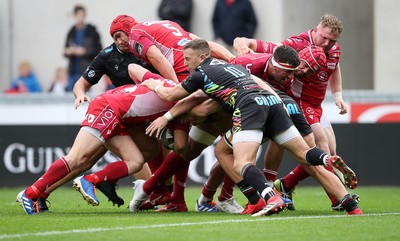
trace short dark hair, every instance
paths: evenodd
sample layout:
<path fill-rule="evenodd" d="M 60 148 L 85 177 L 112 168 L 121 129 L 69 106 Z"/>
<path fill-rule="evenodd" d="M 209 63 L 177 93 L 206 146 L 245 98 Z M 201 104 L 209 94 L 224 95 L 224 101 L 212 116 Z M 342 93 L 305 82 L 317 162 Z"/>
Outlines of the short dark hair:
<path fill-rule="evenodd" d="M 286 63 L 296 67 L 300 65 L 300 59 L 297 51 L 293 48 L 289 46 L 284 45 L 280 45 L 282 46 L 277 47 L 274 52 L 274 58 L 277 62 Z"/>
<path fill-rule="evenodd" d="M 79 11 L 83 11 L 85 13 L 86 12 L 85 7 L 84 7 L 81 5 L 76 5 L 74 8 L 74 15 L 76 15 Z"/>
<path fill-rule="evenodd" d="M 192 49 L 199 52 L 199 53 L 204 54 L 207 56 L 209 56 L 211 51 L 209 45 L 207 41 L 203 39 L 195 39 L 190 41 L 184 45 L 183 50 L 191 48 Z"/>

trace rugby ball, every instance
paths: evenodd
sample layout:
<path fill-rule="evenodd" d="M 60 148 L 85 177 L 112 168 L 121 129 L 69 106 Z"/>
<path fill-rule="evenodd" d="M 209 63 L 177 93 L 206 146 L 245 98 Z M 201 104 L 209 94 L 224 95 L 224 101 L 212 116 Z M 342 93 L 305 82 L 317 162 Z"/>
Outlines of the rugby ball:
<path fill-rule="evenodd" d="M 174 148 L 174 137 L 172 132 L 166 127 L 164 127 L 161 131 L 159 137 L 160 142 L 162 146 L 169 150 L 173 150 Z"/>

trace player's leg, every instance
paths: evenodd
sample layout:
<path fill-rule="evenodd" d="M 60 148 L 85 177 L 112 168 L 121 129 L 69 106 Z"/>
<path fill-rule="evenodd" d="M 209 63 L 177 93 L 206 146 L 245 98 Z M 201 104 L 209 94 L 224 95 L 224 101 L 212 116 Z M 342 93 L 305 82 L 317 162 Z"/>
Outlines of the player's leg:
<path fill-rule="evenodd" d="M 289 150 L 300 163 L 304 164 L 303 161 L 306 160 L 309 164 L 313 165 L 323 162 L 326 167 L 328 163 L 328 159 L 331 159 L 337 156 L 332 157 L 322 151 L 321 149 L 315 148 L 310 149 L 300 136 L 296 136 L 298 137 L 284 138 L 290 136 L 287 134 L 283 134 L 277 137 L 278 141 L 276 141 Z M 340 183 L 339 179 L 332 173 L 320 167 L 315 167 L 310 170 L 320 170 L 312 174 L 321 184 L 327 193 L 331 194 L 335 198 L 343 203 L 349 213 L 357 209 L 358 209 L 357 204 L 348 194 L 344 187 Z M 299 159 L 303 158 L 302 162 Z M 303 166 L 309 166 L 307 164 Z"/>
<path fill-rule="evenodd" d="M 274 142 L 270 141 L 267 146 L 266 153 L 265 151 L 264 158 L 264 167 L 263 171 L 264 175 L 267 179 L 271 183 L 275 181 L 277 176 L 277 172 L 281 164 L 284 154 L 284 148 L 281 147 Z"/>
<path fill-rule="evenodd" d="M 147 161 L 156 155 L 158 146 L 158 142 L 155 138 L 151 138 L 145 135 L 145 126 L 138 126 L 134 129 L 137 133 L 135 137 L 139 146 L 143 148 L 143 154 L 136 143 L 132 139 L 124 130 L 114 130 L 119 133 L 107 140 L 104 144 L 109 150 L 118 156 L 121 160 L 109 164 L 101 170 L 94 173 L 79 177 L 74 180 L 74 187 L 79 191 L 80 191 L 86 201 L 90 204 L 95 205 L 99 205 L 98 199 L 94 191 L 96 185 L 105 181 L 112 183 L 116 183 L 121 178 L 125 177 L 129 174 L 137 172 L 141 169 L 145 161 Z"/>
<path fill-rule="evenodd" d="M 38 199 L 39 209 L 44 211 L 48 210 L 46 200 L 52 191 L 56 190 L 59 187 L 72 180 L 76 177 L 83 172 L 88 170 L 107 152 L 107 148 L 102 145 L 87 161 L 77 168 L 71 171 L 70 173 L 60 180 L 46 189 L 46 191 L 42 193 L 40 198 Z M 118 196 L 115 190 L 115 183 L 109 182 L 103 182 L 97 183 L 96 187 L 105 194 L 112 203 L 118 205 L 118 207 L 124 204 L 124 200 Z M 151 173 L 147 164 L 144 164 L 142 170 L 141 170 L 133 175 L 137 179 L 146 179 L 150 177 Z"/>
<path fill-rule="evenodd" d="M 223 168 L 226 176 L 227 176 L 237 185 L 239 189 L 248 200 L 248 204 L 247 204 L 245 209 L 240 212 L 243 214 L 253 214 L 258 212 L 263 209 L 266 205 L 265 201 L 261 198 L 256 190 L 245 181 L 243 179 L 234 169 L 233 166 L 234 159 L 233 158 L 233 151 L 231 142 L 232 136 L 230 130 L 217 144 L 215 150 L 215 154 L 219 163 Z"/>
<path fill-rule="evenodd" d="M 190 162 L 182 162 L 182 164 L 178 170 L 174 173 L 173 180 L 174 178 L 173 185 L 173 191 L 168 204 L 163 207 L 158 209 L 157 212 L 186 212 L 188 211 L 186 203 L 184 194 L 189 167 Z M 174 152 L 180 154 L 186 151 L 188 144 L 188 130 L 189 132 L 188 126 L 176 126 L 173 132 L 174 138 Z M 149 197 L 143 204 L 144 204 L 150 199 L 152 194 L 156 192 L 154 189 L 152 193 Z M 139 208 L 142 210 L 143 206 L 142 204 Z M 155 205 L 158 202 L 154 202 Z"/>
<path fill-rule="evenodd" d="M 347 192 L 345 188 L 335 174 L 320 166 L 304 166 L 304 169 L 321 184 L 325 191 L 338 201 L 337 205 L 341 206 L 345 210 L 346 210 L 348 214 L 362 214 L 362 211 L 358 207 L 357 203 L 351 195 Z"/>
<path fill-rule="evenodd" d="M 232 142 L 233 144 L 233 156 L 234 160 L 233 165 L 234 170 L 239 174 L 245 182 L 256 189 L 261 196 L 266 202 L 267 206 L 262 210 L 254 215 L 258 216 L 265 215 L 270 215 L 276 213 L 278 213 L 284 209 L 285 205 L 282 199 L 274 191 L 271 185 L 269 185 L 261 170 L 255 166 L 256 155 L 260 145 L 263 134 L 261 130 L 243 130 L 234 134 Z"/>
<path fill-rule="evenodd" d="M 81 128 L 77 135 L 69 153 L 65 156 L 58 159 L 50 165 L 49 169 L 31 186 L 26 189 L 22 194 L 22 206 L 27 214 L 34 214 L 38 212 L 36 208 L 37 204 L 37 200 L 43 192 L 45 192 L 46 188 L 54 184 L 66 176 L 73 170 L 82 170 L 81 167 L 86 166 L 86 162 L 88 162 L 93 155 L 95 155 L 102 146 L 102 144 L 100 140 Z"/>
<path fill-rule="evenodd" d="M 202 189 L 202 193 L 196 203 L 195 210 L 198 211 L 213 212 L 217 211 L 217 202 L 219 205 L 219 211 L 230 212 L 236 213 L 241 212 L 242 208 L 233 197 L 233 189 L 235 184 L 224 172 L 218 161 L 214 165 L 211 169 L 207 180 Z M 206 147 L 212 144 L 220 133 L 224 133 L 230 128 L 232 121 L 231 116 L 224 112 L 217 112 L 209 117 L 209 121 L 198 125 L 194 131 L 190 133 L 192 138 Z M 213 201 L 214 195 L 222 182 L 221 192 L 216 203 Z"/>
<path fill-rule="evenodd" d="M 140 206 L 141 208 L 148 209 L 152 207 L 148 205 L 146 200 L 150 195 L 154 191 L 162 184 L 176 173 L 179 169 L 185 169 L 181 172 L 187 172 L 189 163 L 183 156 L 184 153 L 191 153 L 189 152 L 191 140 L 190 137 L 188 142 L 188 148 L 181 148 L 185 151 L 182 155 L 177 153 L 174 151 L 170 152 L 160 166 L 146 182 L 142 180 L 137 180 L 135 183 L 135 191 L 132 200 L 130 201 L 129 208 L 131 212 L 135 212 L 140 210 Z M 180 186 L 175 190 L 178 190 L 183 199 L 183 192 L 184 186 Z M 181 177 L 182 177 L 181 181 L 177 181 L 177 183 L 182 182 L 186 182 L 187 173 L 186 176 L 182 173 Z M 179 139 L 179 135 L 174 137 L 175 142 Z M 187 134 L 185 134 L 185 140 L 187 140 Z"/>

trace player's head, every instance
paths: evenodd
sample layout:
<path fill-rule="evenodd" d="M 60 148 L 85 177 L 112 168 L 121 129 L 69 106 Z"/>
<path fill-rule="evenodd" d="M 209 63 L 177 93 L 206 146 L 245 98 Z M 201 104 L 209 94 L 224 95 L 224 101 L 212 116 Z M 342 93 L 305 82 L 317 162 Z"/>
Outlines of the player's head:
<path fill-rule="evenodd" d="M 288 70 L 292 70 L 292 71 L 296 70 L 300 63 L 300 60 L 298 54 L 295 49 L 289 46 L 283 45 L 277 47 L 274 51 L 273 60 L 273 65 Z"/>
<path fill-rule="evenodd" d="M 329 27 L 332 33 L 335 34 L 340 35 L 343 30 L 343 26 L 341 21 L 335 16 L 331 14 L 327 13 L 325 13 L 325 14 L 321 16 L 320 23 L 321 26 L 324 27 Z"/>
<path fill-rule="evenodd" d="M 206 58 L 210 56 L 211 51 L 209 45 L 207 41 L 203 39 L 194 39 L 185 44 L 183 48 L 185 66 L 187 66 L 190 72 L 194 71 L 197 66 Z"/>
<path fill-rule="evenodd" d="M 322 68 L 326 66 L 326 56 L 322 48 L 317 46 L 312 45 L 314 46 L 308 46 L 303 49 L 299 52 L 299 57 L 302 63 L 300 64 L 299 69 L 296 73 L 296 76 L 300 77 L 304 77 L 322 69 Z"/>
<path fill-rule="evenodd" d="M 130 16 L 126 15 L 119 15 L 113 20 L 110 26 L 110 33 L 111 37 L 114 37 L 114 33 L 118 31 L 122 31 L 126 34 L 129 35 L 132 27 L 136 24 L 136 20 Z"/>
<path fill-rule="evenodd" d="M 325 13 L 321 18 L 320 22 L 316 28 L 314 34 L 313 38 L 314 42 L 315 45 L 323 48 L 325 52 L 329 51 L 336 43 L 340 37 L 340 35 L 343 30 L 343 26 L 340 20 L 335 16 L 331 14 Z"/>
<path fill-rule="evenodd" d="M 283 45 L 277 47 L 274 51 L 273 57 L 269 60 L 272 65 L 272 68 L 270 68 L 268 75 L 269 78 L 274 80 L 281 84 L 285 83 L 289 79 L 293 78 L 294 71 L 296 71 L 300 63 L 300 59 L 296 50 L 289 46 Z"/>

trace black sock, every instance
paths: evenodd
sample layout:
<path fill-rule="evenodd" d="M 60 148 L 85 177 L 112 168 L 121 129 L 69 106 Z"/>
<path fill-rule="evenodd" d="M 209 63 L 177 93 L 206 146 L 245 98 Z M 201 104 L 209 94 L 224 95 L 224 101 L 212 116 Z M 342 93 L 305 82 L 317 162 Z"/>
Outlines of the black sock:
<path fill-rule="evenodd" d="M 342 207 L 348 212 L 350 212 L 358 208 L 357 202 L 349 195 L 351 194 L 348 194 L 344 196 L 340 202 Z"/>
<path fill-rule="evenodd" d="M 316 147 L 315 147 L 306 152 L 306 161 L 311 165 L 323 165 L 328 166 L 328 161 L 329 155 L 320 149 Z"/>
<path fill-rule="evenodd" d="M 260 169 L 259 169 L 255 166 L 251 164 L 247 164 L 249 165 L 244 166 L 242 172 L 243 179 L 250 185 L 256 189 L 263 199 L 267 200 L 276 194 L 275 193 L 272 188 L 268 183 L 268 182 Z"/>
<path fill-rule="evenodd" d="M 257 191 L 246 182 L 246 181 L 243 180 L 236 184 L 239 188 L 240 190 L 245 196 L 248 199 L 249 203 L 253 205 L 257 203 L 260 197 Z"/>

